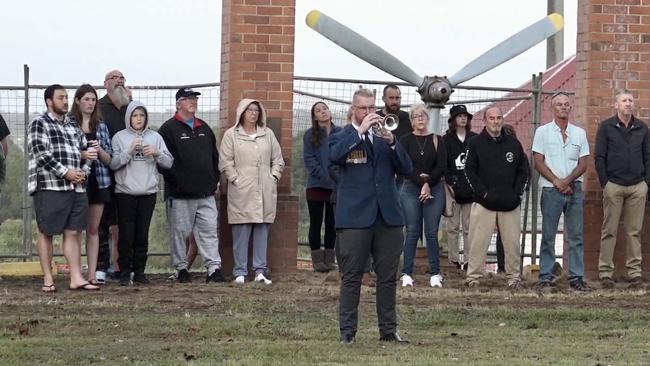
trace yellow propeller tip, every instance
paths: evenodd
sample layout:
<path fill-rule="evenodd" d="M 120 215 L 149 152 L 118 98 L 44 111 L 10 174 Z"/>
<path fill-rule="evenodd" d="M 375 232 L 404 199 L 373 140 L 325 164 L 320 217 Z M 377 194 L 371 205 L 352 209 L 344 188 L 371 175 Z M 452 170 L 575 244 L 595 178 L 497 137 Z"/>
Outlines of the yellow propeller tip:
<path fill-rule="evenodd" d="M 564 25 L 564 21 L 562 16 L 561 15 L 557 13 L 553 13 L 548 16 L 548 18 L 551 22 L 556 30 L 558 31 L 562 29 Z"/>
<path fill-rule="evenodd" d="M 313 28 L 318 21 L 321 15 L 321 12 L 317 10 L 313 10 L 308 13 L 306 17 L 306 21 L 307 25 Z"/>

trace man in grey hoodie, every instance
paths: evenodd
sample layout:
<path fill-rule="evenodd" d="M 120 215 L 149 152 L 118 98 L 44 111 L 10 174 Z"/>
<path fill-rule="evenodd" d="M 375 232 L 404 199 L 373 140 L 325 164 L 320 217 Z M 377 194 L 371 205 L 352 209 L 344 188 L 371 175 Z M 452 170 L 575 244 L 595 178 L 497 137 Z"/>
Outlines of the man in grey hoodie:
<path fill-rule="evenodd" d="M 133 282 L 141 284 L 150 283 L 144 273 L 146 264 L 148 248 L 148 235 L 151 218 L 155 207 L 159 178 L 157 167 L 170 168 L 174 160 L 167 148 L 161 136 L 156 132 L 148 128 L 148 115 L 145 106 L 139 101 L 129 102 L 124 118 L 126 128 L 118 132 L 112 139 L 113 153 L 111 167 L 115 172 L 115 198 L 117 206 L 119 235 L 118 246 L 119 253 L 118 262 L 121 270 L 119 279 L 120 285 L 125 286 L 131 283 L 130 273 L 134 273 Z"/>

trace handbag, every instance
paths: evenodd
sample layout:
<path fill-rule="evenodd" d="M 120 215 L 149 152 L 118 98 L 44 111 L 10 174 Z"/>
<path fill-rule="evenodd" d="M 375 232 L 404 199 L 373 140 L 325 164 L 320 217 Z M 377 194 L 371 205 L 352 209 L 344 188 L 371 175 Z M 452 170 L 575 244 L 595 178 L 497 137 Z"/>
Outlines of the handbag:
<path fill-rule="evenodd" d="M 443 212 L 443 216 L 448 217 L 452 217 L 454 214 L 454 210 L 456 203 L 454 196 L 453 189 L 447 184 L 443 177 L 442 182 L 445 192 L 445 208 Z M 434 149 L 437 153 L 438 142 L 439 136 L 434 134 L 433 141 Z"/>

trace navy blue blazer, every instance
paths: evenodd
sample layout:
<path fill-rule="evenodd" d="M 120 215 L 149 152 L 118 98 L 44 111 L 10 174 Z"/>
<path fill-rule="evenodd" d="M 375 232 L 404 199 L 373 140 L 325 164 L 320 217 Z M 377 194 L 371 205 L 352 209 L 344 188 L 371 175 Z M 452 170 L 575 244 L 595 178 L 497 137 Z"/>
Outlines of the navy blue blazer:
<path fill-rule="evenodd" d="M 412 162 L 406 151 L 395 137 L 395 149 L 391 148 L 384 139 L 374 137 L 372 147 L 361 139 L 353 125 L 349 124 L 340 131 L 329 136 L 330 161 L 340 167 L 335 218 L 336 228 L 341 229 L 352 228 L 356 229 L 373 227 L 379 212 L 388 226 L 403 226 L 404 222 L 395 181 L 395 175 L 410 175 L 413 169 Z"/>

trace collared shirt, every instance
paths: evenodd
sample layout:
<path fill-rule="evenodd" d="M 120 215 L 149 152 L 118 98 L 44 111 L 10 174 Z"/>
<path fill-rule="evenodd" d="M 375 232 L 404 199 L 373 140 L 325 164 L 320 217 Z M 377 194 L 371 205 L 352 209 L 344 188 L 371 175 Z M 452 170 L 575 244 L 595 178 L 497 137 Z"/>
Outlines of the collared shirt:
<path fill-rule="evenodd" d="M 98 156 L 98 159 L 92 162 L 95 166 L 95 174 L 97 183 L 99 188 L 106 188 L 110 187 L 112 183 L 111 176 L 111 171 L 109 167 L 101 161 Z M 107 154 L 112 155 L 112 149 L 109 130 L 107 126 L 104 122 L 100 122 L 97 126 L 96 135 L 100 146 Z"/>
<path fill-rule="evenodd" d="M 71 169 L 83 169 L 87 174 L 90 170 L 88 164 L 82 165 L 81 151 L 86 149 L 87 143 L 86 137 L 78 124 L 66 116 L 62 120 L 58 120 L 50 113 L 46 113 L 30 121 L 27 138 L 27 147 L 29 156 L 28 169 L 28 188 L 30 195 L 40 190 L 85 192 L 83 184 L 75 184 L 65 179 L 65 174 Z"/>
<path fill-rule="evenodd" d="M 552 172 L 557 177 L 561 179 L 567 177 L 576 168 L 579 158 L 589 155 L 589 145 L 586 136 L 585 130 L 570 123 L 567 124 L 566 132 L 567 138 L 564 142 L 561 129 L 554 120 L 536 129 L 533 142 L 532 151 L 544 155 L 544 163 Z M 539 183 L 540 187 L 553 187 L 553 183 L 549 181 L 540 174 Z M 582 176 L 575 181 L 582 181 Z"/>

